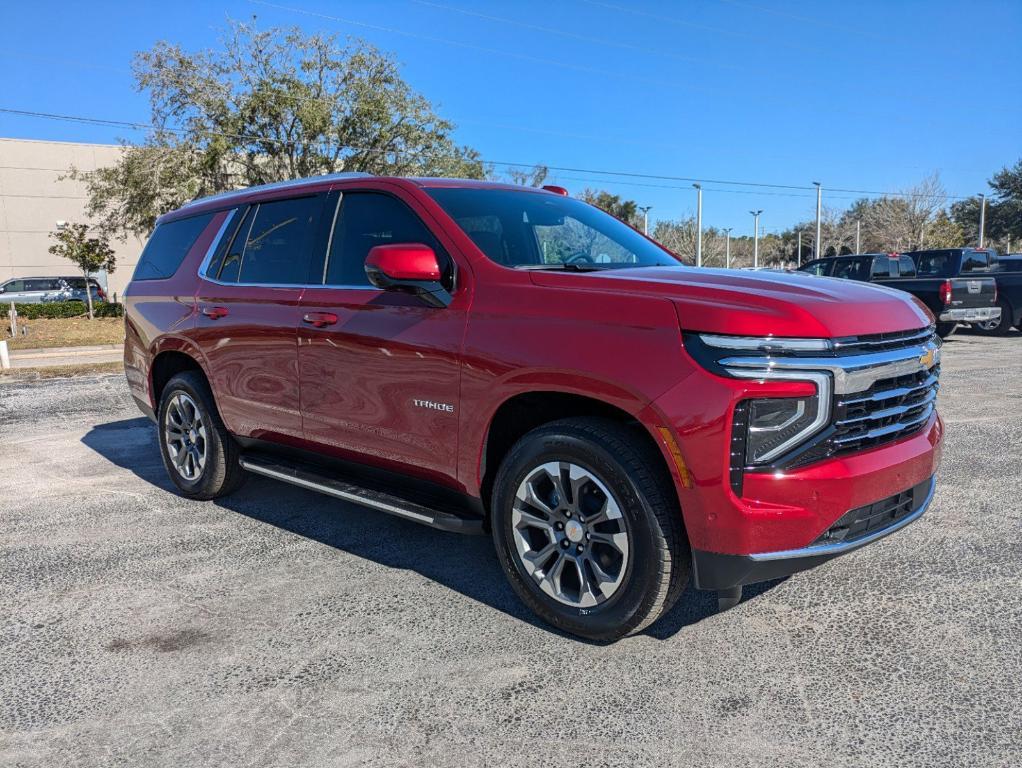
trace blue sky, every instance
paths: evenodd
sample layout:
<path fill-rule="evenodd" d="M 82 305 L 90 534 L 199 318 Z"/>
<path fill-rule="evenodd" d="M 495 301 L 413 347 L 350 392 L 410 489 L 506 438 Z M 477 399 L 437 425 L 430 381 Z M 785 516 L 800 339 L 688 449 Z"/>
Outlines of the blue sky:
<path fill-rule="evenodd" d="M 134 92 L 129 69 L 132 54 L 163 38 L 193 49 L 215 45 L 226 18 L 258 18 L 260 25 L 297 25 L 307 30 L 361 36 L 398 57 L 406 79 L 458 125 L 457 138 L 493 160 L 717 180 L 793 185 L 823 182 L 825 205 L 842 208 L 858 195 L 827 189 L 899 190 L 938 170 L 949 194 L 964 196 L 985 190 L 990 174 L 1022 157 L 1022 1 L 1016 0 L 827 2 L 748 0 L 693 0 L 688 2 L 565 0 L 494 2 L 487 0 L 389 0 L 383 1 L 273 0 L 278 7 L 244 0 L 161 3 L 5 3 L 0 13 L 0 107 L 145 122 L 150 114 L 145 96 Z M 704 223 L 751 234 L 750 208 L 763 209 L 762 230 L 769 232 L 812 217 L 816 200 L 812 191 L 704 183 Z M 693 214 L 696 196 L 688 182 L 600 176 L 576 171 L 557 171 L 549 180 L 576 190 L 589 186 L 607 189 L 652 207 L 651 218 Z M 140 137 L 130 131 L 0 114 L 0 136 L 98 142 Z"/>

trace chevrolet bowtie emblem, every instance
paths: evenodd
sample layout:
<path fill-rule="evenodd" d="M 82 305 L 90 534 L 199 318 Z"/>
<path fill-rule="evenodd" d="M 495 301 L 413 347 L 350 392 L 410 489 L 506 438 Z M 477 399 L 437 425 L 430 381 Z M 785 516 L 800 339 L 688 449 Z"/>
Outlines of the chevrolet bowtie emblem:
<path fill-rule="evenodd" d="M 920 356 L 919 361 L 922 366 L 927 369 L 931 367 L 933 363 L 934 359 L 934 350 L 930 349 Z"/>

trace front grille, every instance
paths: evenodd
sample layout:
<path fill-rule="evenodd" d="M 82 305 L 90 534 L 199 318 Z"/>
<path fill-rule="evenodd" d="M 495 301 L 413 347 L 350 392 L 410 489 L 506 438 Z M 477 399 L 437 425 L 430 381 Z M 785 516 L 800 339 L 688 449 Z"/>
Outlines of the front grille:
<path fill-rule="evenodd" d="M 836 354 L 841 355 L 879 352 L 911 346 L 928 341 L 934 336 L 935 328 L 931 326 L 923 329 L 857 336 L 837 338 L 833 340 L 833 346 Z"/>
<path fill-rule="evenodd" d="M 834 431 L 829 440 L 834 454 L 869 449 L 911 435 L 924 427 L 934 409 L 939 383 L 939 365 L 930 369 L 893 378 L 879 380 L 869 390 L 836 397 L 834 412 Z"/>
<path fill-rule="evenodd" d="M 849 511 L 813 542 L 814 545 L 844 542 L 853 542 L 877 531 L 882 530 L 917 511 L 926 501 L 932 480 L 928 479 L 912 488 L 874 503 Z"/>

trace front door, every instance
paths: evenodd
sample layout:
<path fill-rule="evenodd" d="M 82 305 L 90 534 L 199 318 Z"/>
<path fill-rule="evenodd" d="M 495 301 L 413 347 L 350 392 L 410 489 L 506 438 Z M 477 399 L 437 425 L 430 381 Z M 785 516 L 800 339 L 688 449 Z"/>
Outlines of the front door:
<path fill-rule="evenodd" d="M 230 431 L 244 437 L 274 440 L 298 439 L 302 438 L 297 353 L 297 328 L 302 287 L 307 283 L 317 241 L 316 227 L 324 200 L 323 194 L 263 202 L 236 213 L 241 221 L 221 246 L 202 276 L 196 297 L 198 313 L 194 336 L 205 356 L 220 413 Z"/>
<path fill-rule="evenodd" d="M 466 320 L 466 292 L 454 291 L 452 304 L 446 308 L 430 307 L 408 294 L 383 291 L 371 286 L 364 272 L 364 261 L 372 246 L 391 243 L 420 243 L 433 247 L 444 270 L 449 290 L 454 287 L 454 263 L 415 211 L 398 198 L 381 192 L 344 192 L 337 207 L 322 287 L 308 287 L 301 302 L 299 334 L 299 366 L 305 438 L 344 458 L 370 459 L 371 463 L 443 482 L 456 478 L 459 410 L 460 348 Z"/>

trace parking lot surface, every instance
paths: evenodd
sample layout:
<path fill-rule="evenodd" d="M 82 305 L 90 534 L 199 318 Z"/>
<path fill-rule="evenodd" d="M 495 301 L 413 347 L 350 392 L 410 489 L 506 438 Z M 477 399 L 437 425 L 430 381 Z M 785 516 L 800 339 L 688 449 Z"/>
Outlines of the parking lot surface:
<path fill-rule="evenodd" d="M 940 406 L 948 431 L 935 502 L 924 518 L 895 536 L 807 573 L 754 589 L 737 608 L 718 614 L 713 595 L 688 591 L 679 606 L 648 633 L 607 647 L 582 643 L 538 623 L 507 587 L 488 539 L 449 535 L 257 477 L 220 502 L 191 502 L 175 495 L 161 465 L 153 426 L 137 412 L 120 375 L 0 385 L 0 766 L 403 765 L 446 766 L 855 766 L 1018 765 L 1022 737 L 1022 337 L 986 338 L 959 333 L 945 343 Z"/>

